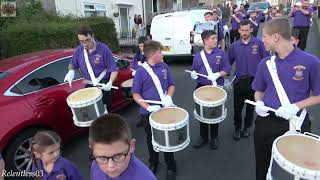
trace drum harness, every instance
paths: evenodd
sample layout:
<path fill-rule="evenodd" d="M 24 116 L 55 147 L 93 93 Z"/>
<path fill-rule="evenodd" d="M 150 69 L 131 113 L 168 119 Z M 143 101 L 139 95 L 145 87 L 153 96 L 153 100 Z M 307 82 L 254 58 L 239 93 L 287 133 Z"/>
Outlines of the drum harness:
<path fill-rule="evenodd" d="M 291 104 L 289 99 L 281 83 L 277 73 L 277 69 L 275 61 L 276 56 L 273 56 L 270 58 L 271 59 L 266 61 L 266 64 L 270 73 L 273 82 L 279 99 L 282 106 L 286 105 Z M 289 120 L 289 131 L 301 131 L 301 127 L 305 118 L 307 113 L 306 109 L 303 109 L 303 110 L 298 118 L 294 117 Z"/>
<path fill-rule="evenodd" d="M 90 78 L 93 84 L 93 86 L 97 86 L 98 84 L 105 75 L 107 73 L 107 69 L 106 69 L 100 74 L 98 78 L 95 77 L 92 67 L 89 61 L 87 50 L 84 47 L 83 55 L 84 53 L 85 62 Z"/>
<path fill-rule="evenodd" d="M 212 74 L 212 70 L 205 55 L 205 53 L 203 49 L 200 53 L 202 61 L 203 61 L 205 67 L 209 77 L 212 76 L 213 72 Z M 217 86 L 216 80 L 215 82 L 212 82 L 213 87 L 214 86 Z"/>

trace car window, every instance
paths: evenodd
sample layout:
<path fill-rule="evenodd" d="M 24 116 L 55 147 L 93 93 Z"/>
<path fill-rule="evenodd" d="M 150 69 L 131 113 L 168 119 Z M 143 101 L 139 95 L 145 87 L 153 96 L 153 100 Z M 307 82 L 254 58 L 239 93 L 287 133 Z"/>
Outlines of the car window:
<path fill-rule="evenodd" d="M 11 89 L 11 92 L 19 94 L 24 94 L 36 91 L 43 89 L 60 84 L 64 83 L 64 78 L 68 70 L 68 66 L 71 60 L 71 57 L 69 57 L 53 62 L 41 67 L 30 74 L 26 77 L 22 79 L 19 83 L 14 86 L 16 87 Z M 79 71 L 75 71 L 75 75 L 74 80 L 76 80 L 82 78 L 81 73 L 80 75 Z"/>
<path fill-rule="evenodd" d="M 195 25 L 195 27 L 194 31 L 197 33 L 201 33 L 205 30 L 212 30 L 217 31 L 217 23 L 211 22 L 207 22 L 203 23 L 200 23 Z"/>

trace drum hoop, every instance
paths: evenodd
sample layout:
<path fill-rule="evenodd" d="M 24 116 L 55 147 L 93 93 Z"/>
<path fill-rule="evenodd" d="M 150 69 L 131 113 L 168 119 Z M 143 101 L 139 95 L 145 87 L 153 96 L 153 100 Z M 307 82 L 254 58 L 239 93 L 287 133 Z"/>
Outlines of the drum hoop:
<path fill-rule="evenodd" d="M 152 139 L 152 144 L 155 151 L 168 152 L 176 152 L 182 150 L 188 146 L 190 142 L 190 137 L 188 133 L 187 139 L 182 143 L 176 146 L 172 146 L 168 147 L 160 145 Z"/>
<path fill-rule="evenodd" d="M 69 96 L 71 96 L 73 93 L 69 95 L 67 98 L 67 105 L 68 103 L 69 107 L 74 108 L 79 108 L 88 106 L 93 104 L 97 102 L 102 99 L 102 97 L 103 95 L 101 90 L 97 88 L 99 91 L 100 92 L 99 95 L 90 99 L 82 101 L 73 102 L 69 100 Z"/>
<path fill-rule="evenodd" d="M 131 80 L 133 81 L 133 78 L 129 79 L 128 79 L 122 82 L 121 84 L 121 88 L 132 88 L 132 86 L 130 87 L 124 87 L 123 84 L 125 82 Z"/>
<path fill-rule="evenodd" d="M 221 100 L 211 102 L 205 101 L 204 101 L 200 99 L 196 96 L 196 92 L 200 89 L 206 87 L 212 87 L 208 85 L 207 86 L 203 86 L 197 89 L 193 92 L 193 98 L 196 103 L 203 106 L 208 107 L 215 107 L 221 105 L 225 103 L 227 99 L 227 93 L 224 89 L 219 87 L 214 87 L 216 88 L 220 88 L 218 89 L 224 90 L 222 91 L 226 94 L 225 95 Z"/>
<path fill-rule="evenodd" d="M 292 162 L 288 160 L 279 152 L 277 147 L 276 145 L 279 140 L 287 136 L 301 136 L 309 138 L 319 140 L 313 137 L 307 136 L 303 134 L 293 134 L 295 135 L 289 134 L 285 134 L 281 136 L 280 136 L 274 140 L 272 147 L 272 158 L 279 164 L 281 168 L 294 175 L 297 175 L 303 178 L 310 179 L 315 179 L 320 178 L 320 174 L 319 171 L 315 170 L 308 169 L 292 163 Z M 280 165 L 286 164 L 286 166 L 282 166 Z M 294 168 L 294 172 L 293 170 Z"/>
<path fill-rule="evenodd" d="M 155 112 L 152 112 L 149 117 L 149 122 L 151 127 L 156 129 L 159 130 L 176 130 L 185 126 L 189 123 L 189 113 L 185 110 L 183 108 L 177 107 L 165 107 L 167 108 L 171 108 L 180 109 L 182 110 L 186 113 L 186 117 L 182 120 L 176 123 L 168 124 L 162 124 L 155 121 L 151 118 L 152 116 Z"/>
<path fill-rule="evenodd" d="M 79 121 L 74 117 L 74 114 L 73 116 L 73 120 L 75 125 L 79 127 L 87 127 L 91 126 L 91 125 L 94 120 L 86 121 L 85 122 Z M 102 114 L 107 114 L 108 112 L 106 109 L 105 112 Z"/>
<path fill-rule="evenodd" d="M 200 115 L 199 116 L 194 108 L 194 110 L 193 115 L 194 113 L 194 117 L 199 121 L 207 124 L 216 124 L 222 122 L 224 119 L 225 121 L 225 119 L 227 115 L 227 108 L 225 108 L 224 114 L 221 114 L 223 115 L 217 118 L 213 119 L 202 118 Z M 212 122 L 213 121 L 215 122 Z"/>

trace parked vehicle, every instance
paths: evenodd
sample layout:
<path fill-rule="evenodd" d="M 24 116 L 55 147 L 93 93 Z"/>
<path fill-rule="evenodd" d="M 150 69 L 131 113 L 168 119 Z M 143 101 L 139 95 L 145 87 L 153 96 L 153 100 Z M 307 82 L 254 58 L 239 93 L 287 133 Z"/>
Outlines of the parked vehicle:
<path fill-rule="evenodd" d="M 6 168 L 15 171 L 30 170 L 32 163 L 31 152 L 31 139 L 37 131 L 45 129 L 50 129 L 58 132 L 64 143 L 68 142 L 86 128 L 80 128 L 74 125 L 71 111 L 67 104 L 66 99 L 69 94 L 84 87 L 83 79 L 80 72 L 76 71 L 74 80 L 72 84 L 72 88 L 70 88 L 68 83 L 63 82 L 64 77 L 68 70 L 67 67 L 75 50 L 71 49 L 64 50 L 50 50 L 27 54 L 6 59 L 0 61 L 0 108 L 1 116 L 0 120 L 1 124 L 0 131 L 0 148 L 6 162 Z M 127 59 L 114 55 L 118 65 L 123 65 L 119 69 L 118 78 L 113 85 L 118 86 L 124 81 L 131 78 L 131 70 L 127 68 L 129 64 Z M 127 105 L 130 101 L 123 96 L 120 87 L 114 94 L 111 111 L 115 111 Z"/>
<path fill-rule="evenodd" d="M 260 21 L 265 21 L 265 18 L 268 12 L 268 10 L 270 7 L 270 6 L 269 2 L 254 2 L 256 3 L 252 3 L 247 11 L 247 15 L 249 19 L 250 14 L 254 11 L 255 11 L 256 8 L 258 8 L 258 10 L 262 12 L 262 17 L 260 17 Z"/>

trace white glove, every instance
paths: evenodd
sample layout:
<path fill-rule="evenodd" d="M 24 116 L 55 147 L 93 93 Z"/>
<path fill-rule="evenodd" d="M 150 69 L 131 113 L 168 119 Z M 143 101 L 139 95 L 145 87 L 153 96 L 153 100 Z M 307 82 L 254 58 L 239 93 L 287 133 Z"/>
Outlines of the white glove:
<path fill-rule="evenodd" d="M 268 111 L 270 110 L 265 106 L 263 101 L 256 101 L 255 112 L 256 110 L 257 115 L 262 116 L 260 117 L 265 117 L 269 115 Z"/>
<path fill-rule="evenodd" d="M 212 73 L 214 74 L 209 75 L 207 79 L 213 82 L 217 82 L 215 81 L 222 75 L 218 72 L 216 73 Z"/>
<path fill-rule="evenodd" d="M 75 72 L 74 70 L 69 70 L 64 79 L 64 82 L 69 82 L 69 86 L 71 87 L 71 84 L 74 78 Z"/>
<path fill-rule="evenodd" d="M 199 77 L 198 76 L 194 70 L 193 70 L 191 74 L 191 78 L 195 80 Z"/>
<path fill-rule="evenodd" d="M 139 61 L 136 63 L 140 66 L 142 66 L 142 65 L 141 61 Z"/>
<path fill-rule="evenodd" d="M 232 83 L 228 80 L 230 79 L 225 79 L 224 81 L 224 85 L 223 86 L 227 89 L 232 89 Z"/>
<path fill-rule="evenodd" d="M 173 101 L 171 96 L 167 95 L 165 97 L 165 101 L 163 105 L 165 106 L 163 107 L 167 107 L 174 106 Z"/>
<path fill-rule="evenodd" d="M 147 111 L 150 112 L 155 112 L 161 109 L 161 106 L 157 105 L 150 105 L 147 107 Z"/>
<path fill-rule="evenodd" d="M 288 104 L 290 105 L 286 105 L 279 107 L 281 108 L 278 108 L 276 112 L 275 111 L 276 116 L 281 117 L 288 120 L 294 116 L 296 115 L 299 110 L 299 107 L 295 104 Z"/>
<path fill-rule="evenodd" d="M 136 72 L 135 70 L 132 70 L 132 74 L 131 72 L 132 76 L 135 76 Z"/>
<path fill-rule="evenodd" d="M 112 86 L 112 81 L 109 81 L 107 84 L 103 84 L 102 87 L 103 90 L 106 91 L 110 91 Z"/>

